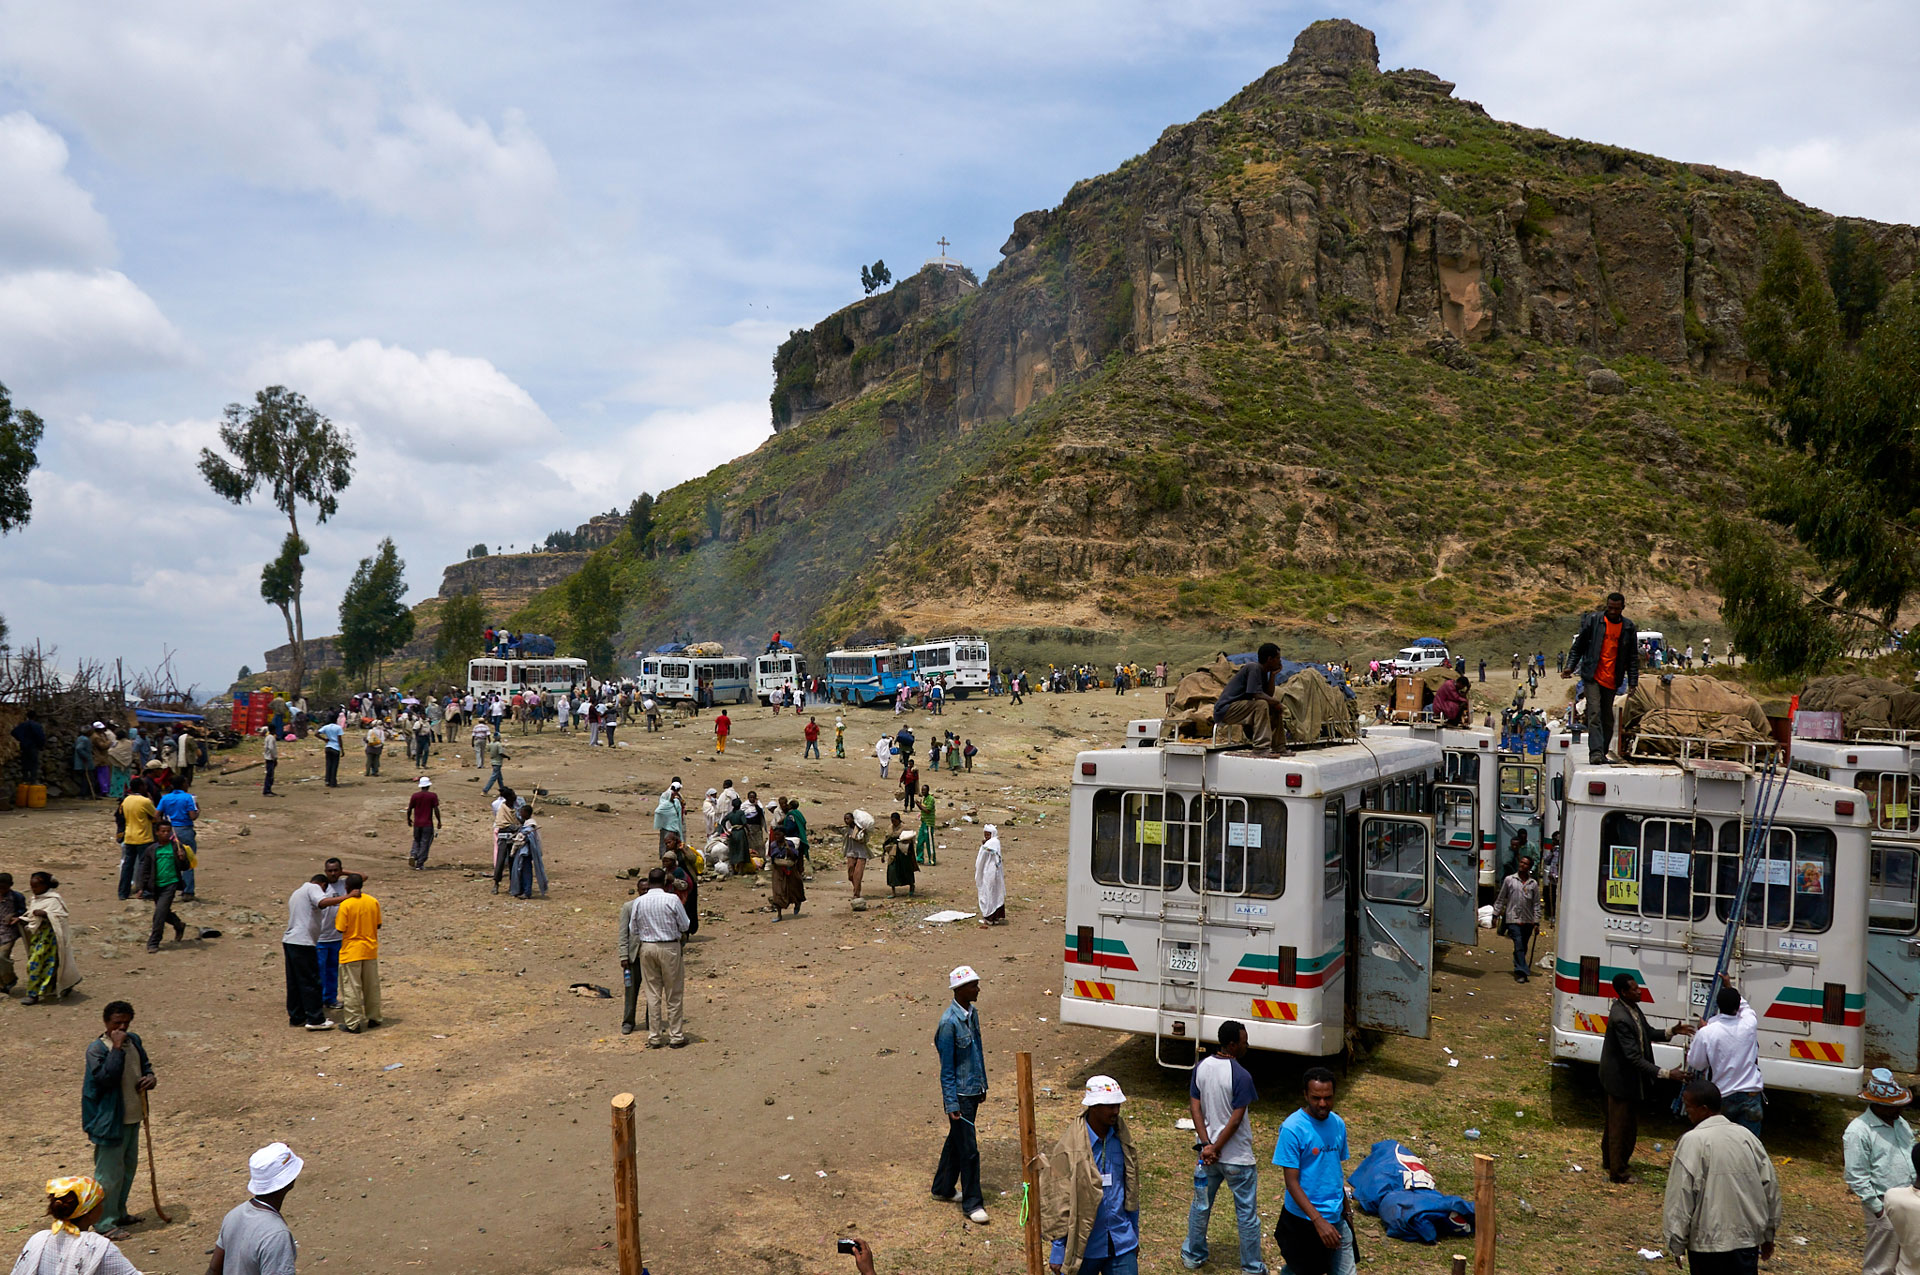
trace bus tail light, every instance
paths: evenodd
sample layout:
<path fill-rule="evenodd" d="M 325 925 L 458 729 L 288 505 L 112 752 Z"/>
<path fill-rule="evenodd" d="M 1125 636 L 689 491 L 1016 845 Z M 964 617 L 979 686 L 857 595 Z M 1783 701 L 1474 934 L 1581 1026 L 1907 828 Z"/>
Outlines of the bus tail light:
<path fill-rule="evenodd" d="M 1093 776 L 1097 774 L 1097 764 L 1092 762 L 1081 762 L 1080 771 L 1083 776 Z"/>
<path fill-rule="evenodd" d="M 1302 776 L 1298 773 L 1288 773 L 1285 778 L 1285 786 L 1290 789 L 1296 789 L 1302 787 Z"/>
<path fill-rule="evenodd" d="M 1076 940 L 1076 959 L 1078 963 L 1087 964 L 1094 964 L 1094 945 L 1093 926 L 1080 926 L 1077 931 Z"/>
<path fill-rule="evenodd" d="M 1292 946 L 1282 946 L 1278 948 L 1276 982 L 1282 986 L 1297 986 L 1297 948 Z"/>
<path fill-rule="evenodd" d="M 1579 963 L 1579 978 L 1578 991 L 1580 995 L 1595 996 L 1599 995 L 1599 958 L 1595 956 L 1581 956 Z"/>
<path fill-rule="evenodd" d="M 1845 1024 L 1845 985 L 1840 983 L 1826 983 L 1823 987 L 1822 1010 L 1822 1024 L 1840 1026 Z"/>
<path fill-rule="evenodd" d="M 1840 816 L 1853 816 L 1855 807 L 1853 800 L 1837 800 L 1835 804 L 1835 813 Z"/>
<path fill-rule="evenodd" d="M 1589 781 L 1587 789 L 1590 796 L 1598 797 L 1605 796 L 1607 791 L 1607 784 L 1603 781 Z"/>
<path fill-rule="evenodd" d="M 1846 763 L 1850 766 L 1856 766 L 1858 762 L 1857 754 L 1846 754 Z"/>

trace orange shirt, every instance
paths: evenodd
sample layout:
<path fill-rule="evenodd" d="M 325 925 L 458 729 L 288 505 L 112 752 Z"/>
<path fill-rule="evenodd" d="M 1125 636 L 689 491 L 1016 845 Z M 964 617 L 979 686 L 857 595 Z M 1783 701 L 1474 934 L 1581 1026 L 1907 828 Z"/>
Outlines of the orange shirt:
<path fill-rule="evenodd" d="M 1603 621 L 1604 635 L 1595 673 L 1594 680 L 1601 686 L 1611 690 L 1617 689 L 1619 680 L 1618 673 L 1618 647 L 1622 625 L 1620 621 L 1608 619 Z"/>
<path fill-rule="evenodd" d="M 341 964 L 378 958 L 378 928 L 381 922 L 381 914 L 377 899 L 363 891 L 359 896 L 346 898 L 336 909 L 336 929 L 343 935 L 339 957 Z"/>

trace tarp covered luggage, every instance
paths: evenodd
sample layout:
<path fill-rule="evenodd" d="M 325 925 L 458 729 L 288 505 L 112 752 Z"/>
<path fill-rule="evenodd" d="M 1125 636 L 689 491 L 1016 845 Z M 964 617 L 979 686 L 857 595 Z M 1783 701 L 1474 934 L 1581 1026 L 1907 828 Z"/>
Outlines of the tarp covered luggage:
<path fill-rule="evenodd" d="M 1737 745 L 1772 743 L 1771 726 L 1759 702 L 1734 686 L 1710 676 L 1681 676 L 1644 678 L 1624 700 L 1620 712 L 1622 735 L 1628 749 L 1646 755 L 1676 755 L 1678 746 L 1668 741 L 1673 737 Z"/>
<path fill-rule="evenodd" d="M 700 642 L 687 645 L 684 652 L 688 655 L 695 657 L 718 657 L 726 654 L 724 644 L 717 642 Z"/>
<path fill-rule="evenodd" d="M 1351 728 L 1354 718 L 1352 703 L 1318 671 L 1309 670 L 1296 674 L 1277 690 L 1283 709 L 1283 721 L 1288 743 L 1305 743 L 1320 739 L 1324 729 L 1330 726 Z"/>
<path fill-rule="evenodd" d="M 1473 1234 L 1474 1206 L 1470 1199 L 1441 1193 L 1431 1172 L 1407 1147 L 1392 1139 L 1377 1141 L 1349 1179 L 1355 1203 L 1363 1212 L 1380 1217 L 1389 1238 L 1432 1244 L 1441 1238 Z"/>
<path fill-rule="evenodd" d="M 542 634 L 528 634 L 522 636 L 518 644 L 521 657 L 534 658 L 550 658 L 556 654 L 557 647 L 554 637 Z"/>
<path fill-rule="evenodd" d="M 1800 709 L 1810 711 L 1839 711 L 1844 729 L 1850 737 L 1864 730 L 1895 729 L 1920 731 L 1920 694 L 1891 680 L 1855 675 L 1813 678 L 1800 694 Z"/>
<path fill-rule="evenodd" d="M 1328 674 L 1312 666 L 1295 666 L 1304 670 L 1286 678 L 1276 675 L 1276 691 L 1284 710 L 1287 742 L 1300 743 L 1318 739 L 1327 724 L 1351 724 L 1354 712 L 1348 698 L 1330 682 Z M 1210 738 L 1213 732 L 1213 707 L 1238 669 L 1234 660 L 1222 655 L 1210 666 L 1186 675 L 1175 688 L 1163 727 L 1166 737 Z"/>

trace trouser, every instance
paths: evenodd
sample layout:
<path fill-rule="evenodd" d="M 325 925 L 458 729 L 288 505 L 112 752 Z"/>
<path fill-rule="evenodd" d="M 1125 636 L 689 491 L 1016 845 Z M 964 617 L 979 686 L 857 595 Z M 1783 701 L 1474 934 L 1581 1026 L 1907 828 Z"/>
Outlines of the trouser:
<path fill-rule="evenodd" d="M 323 941 L 316 944 L 315 951 L 321 986 L 323 1005 L 336 1008 L 340 1003 L 339 980 L 341 941 Z M 333 925 L 333 911 L 323 912 L 322 926 L 331 929 Z"/>
<path fill-rule="evenodd" d="M 197 834 L 191 824 L 174 829 L 175 841 L 190 853 L 179 856 L 180 893 L 185 899 L 193 899 L 195 894 L 196 869 L 187 863 L 188 855 L 197 858 Z"/>
<path fill-rule="evenodd" d="M 606 723 L 604 727 L 606 746 L 610 748 L 615 747 L 615 733 L 616 727 L 611 723 Z"/>
<path fill-rule="evenodd" d="M 140 1125 L 138 1121 L 124 1124 L 118 1138 L 104 1142 L 94 1140 L 95 1176 L 103 1191 L 104 1209 L 95 1230 L 103 1235 L 118 1227 L 128 1215 L 128 1198 L 136 1178 L 139 1159 Z"/>
<path fill-rule="evenodd" d="M 648 732 L 657 732 L 661 730 L 661 720 L 658 712 L 646 714 L 646 724 Z"/>
<path fill-rule="evenodd" d="M 1637 1142 L 1638 1104 L 1636 1100 L 1619 1098 L 1607 1093 L 1605 1097 L 1606 1112 L 1601 1153 L 1603 1168 L 1614 1179 L 1625 1177 L 1629 1171 L 1629 1163 Z"/>
<path fill-rule="evenodd" d="M 589 721 L 589 747 L 597 746 L 603 728 L 602 723 L 595 721 Z"/>
<path fill-rule="evenodd" d="M 1089 1260 L 1083 1260 L 1079 1268 L 1081 1275 L 1137 1275 L 1138 1269 L 1139 1249 L 1137 1245 L 1123 1254 L 1111 1254 L 1105 1257 Z"/>
<path fill-rule="evenodd" d="M 958 1118 L 949 1120 L 947 1135 L 932 1183 L 932 1194 L 941 1199 L 949 1199 L 957 1186 L 961 1193 L 961 1208 L 965 1213 L 984 1206 L 980 1180 L 980 1161 L 974 1120 L 984 1095 L 958 1095 L 957 1100 Z"/>
<path fill-rule="evenodd" d="M 1695 1275 L 1757 1275 L 1759 1268 L 1759 1250 L 1757 1246 L 1722 1252 L 1702 1252 L 1689 1249 L 1687 1254 L 1689 1267 Z"/>
<path fill-rule="evenodd" d="M 497 888 L 509 865 L 512 853 L 511 846 L 514 831 L 510 829 L 495 829 L 493 864 L 493 882 L 497 894 Z"/>
<path fill-rule="evenodd" d="M 172 904 L 181 887 L 176 885 L 161 888 L 154 898 L 154 908 L 148 941 L 149 948 L 157 946 L 167 925 L 172 925 L 176 930 L 177 936 L 184 937 L 185 924 L 173 911 Z"/>
<path fill-rule="evenodd" d="M 1187 1236 L 1181 1248 L 1182 1261 L 1190 1268 L 1206 1263 L 1209 1256 L 1208 1231 L 1213 1204 L 1222 1181 L 1228 1185 L 1234 1202 L 1239 1240 L 1239 1263 L 1241 1270 L 1251 1274 L 1265 1271 L 1262 1255 L 1262 1226 L 1258 1209 L 1256 1165 L 1195 1164 L 1194 1193 L 1190 1207 Z"/>
<path fill-rule="evenodd" d="M 501 765 L 495 765 L 492 769 L 488 780 L 482 790 L 483 796 L 497 786 L 505 788 Z"/>
<path fill-rule="evenodd" d="M 623 970 L 624 992 L 624 1003 L 622 1025 L 628 1028 L 634 1027 L 642 985 L 642 971 L 637 958 L 630 967 Z"/>
<path fill-rule="evenodd" d="M 151 843 L 134 844 L 130 843 L 123 843 L 121 865 L 118 886 L 118 898 L 124 901 L 132 897 L 134 890 L 134 877 L 141 855 Z"/>
<path fill-rule="evenodd" d="M 37 785 L 41 779 L 41 753 L 36 750 L 23 750 L 20 757 L 21 782 Z"/>
<path fill-rule="evenodd" d="M 1585 716 L 1588 738 L 1590 760 L 1596 763 L 1604 762 L 1612 741 L 1615 728 L 1615 715 L 1614 706 L 1616 691 L 1603 687 L 1591 679 L 1586 679 L 1584 685 L 1587 706 Z"/>
<path fill-rule="evenodd" d="M 1516 976 L 1525 977 L 1529 975 L 1528 949 L 1537 926 L 1530 924 L 1510 924 L 1507 930 L 1514 946 L 1513 961 L 1513 972 Z"/>
<path fill-rule="evenodd" d="M 359 1029 L 380 1021 L 381 1013 L 380 984 L 377 958 L 342 963 L 340 967 L 341 1002 L 344 1013 L 344 1025 L 350 1029 Z"/>
<path fill-rule="evenodd" d="M 680 942 L 648 942 L 642 944 L 641 963 L 649 1017 L 649 1044 L 658 1044 L 663 1025 L 670 1043 L 685 1041 L 683 996 L 684 986 L 683 948 Z"/>
<path fill-rule="evenodd" d="M 516 897 L 530 898 L 532 894 L 532 856 L 530 851 L 514 856 L 510 867 L 509 882 L 509 893 Z"/>
<path fill-rule="evenodd" d="M 1327 1252 L 1328 1275 L 1354 1275 L 1357 1264 L 1357 1254 L 1354 1236 L 1348 1212 L 1343 1210 L 1341 1216 L 1331 1222 L 1339 1237 L 1339 1246 Z M 1283 1210 L 1276 1225 L 1275 1240 L 1282 1243 L 1283 1253 L 1282 1275 L 1290 1275 L 1292 1268 L 1284 1262 L 1284 1251 L 1289 1242 L 1282 1240 L 1282 1231 L 1286 1232 L 1293 1237 L 1293 1242 L 1319 1243 L 1311 1225 L 1301 1215 Z"/>
<path fill-rule="evenodd" d="M 366 749 L 365 758 L 366 763 L 365 774 L 372 777 L 378 777 L 379 771 L 382 749 Z"/>
<path fill-rule="evenodd" d="M 725 753 L 727 738 L 725 734 L 717 734 L 716 739 L 716 753 Z"/>
<path fill-rule="evenodd" d="M 819 745 L 817 739 L 807 741 L 805 749 L 803 753 L 803 760 L 807 757 L 812 757 L 816 759 L 820 757 Z"/>
<path fill-rule="evenodd" d="M 325 785 L 329 787 L 337 787 L 339 768 L 341 757 L 341 750 L 329 748 L 325 750 Z"/>
<path fill-rule="evenodd" d="M 1879 1216 L 1865 1216 L 1865 1245 L 1861 1275 L 1895 1275 L 1899 1257 L 1898 1237 L 1884 1209 Z"/>
<path fill-rule="evenodd" d="M 0 993 L 9 990 L 18 982 L 18 974 L 11 955 L 18 939 L 8 939 L 0 943 Z"/>
<path fill-rule="evenodd" d="M 1215 726 L 1245 726 L 1251 736 L 1255 749 L 1269 750 L 1273 747 L 1275 736 L 1275 723 L 1279 710 L 1265 701 L 1257 699 L 1245 699 L 1232 702 L 1215 714 Z"/>
<path fill-rule="evenodd" d="M 318 961 L 315 946 L 283 943 L 288 1011 L 290 1026 L 318 1025 L 325 1021 Z"/>
<path fill-rule="evenodd" d="M 416 869 L 425 867 L 435 835 L 435 828 L 430 825 L 414 828 L 409 858 L 410 864 Z"/>
<path fill-rule="evenodd" d="M 1757 1138 L 1761 1138 L 1764 1108 L 1763 1090 L 1723 1094 L 1721 1113 L 1731 1122 L 1737 1124 L 1751 1132 Z"/>
<path fill-rule="evenodd" d="M 277 767 L 277 759 L 269 759 L 264 762 L 263 795 L 273 795 L 273 785 Z"/>
<path fill-rule="evenodd" d="M 480 769 L 484 764 L 484 756 L 485 740 L 474 740 L 475 767 Z"/>

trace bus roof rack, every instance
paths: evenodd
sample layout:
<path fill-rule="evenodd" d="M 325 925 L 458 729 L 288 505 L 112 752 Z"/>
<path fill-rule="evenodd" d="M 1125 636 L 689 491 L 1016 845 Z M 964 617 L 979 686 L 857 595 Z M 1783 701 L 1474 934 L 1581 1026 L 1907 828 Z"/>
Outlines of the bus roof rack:
<path fill-rule="evenodd" d="M 1895 745 L 1920 744 L 1920 731 L 1903 728 L 1883 727 L 1860 727 L 1852 733 L 1852 742 Z"/>
<path fill-rule="evenodd" d="M 1687 736 L 1641 733 L 1634 737 L 1627 760 L 1689 767 L 1689 763 L 1707 760 L 1732 761 L 1753 768 L 1778 760 L 1779 746 L 1775 741 L 1757 741 L 1705 736 Z"/>

